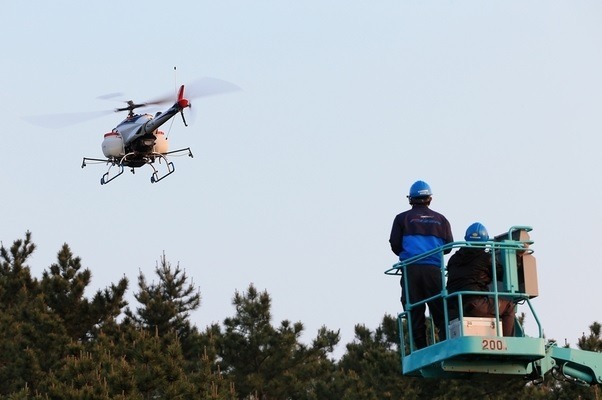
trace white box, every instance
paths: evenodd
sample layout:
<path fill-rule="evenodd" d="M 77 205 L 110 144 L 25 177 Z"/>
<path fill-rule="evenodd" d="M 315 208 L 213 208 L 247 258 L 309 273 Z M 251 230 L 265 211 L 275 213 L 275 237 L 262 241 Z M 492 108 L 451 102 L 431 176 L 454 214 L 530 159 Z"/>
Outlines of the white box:
<path fill-rule="evenodd" d="M 495 318 L 465 317 L 463 319 L 463 336 L 497 336 Z M 449 328 L 450 338 L 458 337 L 462 335 L 460 322 L 457 318 L 449 322 Z"/>

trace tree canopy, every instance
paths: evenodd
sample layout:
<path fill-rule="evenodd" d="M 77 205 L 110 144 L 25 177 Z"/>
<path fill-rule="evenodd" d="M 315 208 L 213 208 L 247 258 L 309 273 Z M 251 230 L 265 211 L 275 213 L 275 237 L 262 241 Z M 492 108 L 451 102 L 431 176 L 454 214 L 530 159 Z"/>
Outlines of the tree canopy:
<path fill-rule="evenodd" d="M 344 344 L 346 352 L 337 360 L 333 356 L 334 348 L 340 344 L 339 331 L 322 326 L 308 344 L 301 340 L 304 330 L 303 322 L 286 320 L 275 323 L 271 315 L 272 300 L 267 290 L 260 290 L 251 283 L 244 291 L 234 290 L 232 301 L 233 313 L 219 322 L 200 329 L 191 323 L 190 315 L 201 307 L 201 293 L 183 268 L 171 265 L 165 254 L 160 256 L 152 283 L 140 271 L 134 296 L 138 304 L 131 307 L 124 299 L 130 282 L 125 276 L 88 298 L 85 294 L 93 276 L 65 243 L 58 252 L 56 260 L 37 278 L 32 276 L 27 261 L 36 248 L 28 231 L 24 238 L 15 240 L 11 247 L 0 246 L 0 399 L 138 399 L 299 400 L 463 399 L 468 398 L 501 399 L 599 399 L 599 387 L 585 387 L 551 379 L 537 384 L 510 377 L 477 381 L 440 380 L 405 377 L 400 373 L 399 332 L 396 318 L 386 314 L 377 328 L 371 329 L 360 322 L 356 324 L 354 341 Z M 602 352 L 601 324 L 595 321 L 577 342 L 581 349 Z"/>

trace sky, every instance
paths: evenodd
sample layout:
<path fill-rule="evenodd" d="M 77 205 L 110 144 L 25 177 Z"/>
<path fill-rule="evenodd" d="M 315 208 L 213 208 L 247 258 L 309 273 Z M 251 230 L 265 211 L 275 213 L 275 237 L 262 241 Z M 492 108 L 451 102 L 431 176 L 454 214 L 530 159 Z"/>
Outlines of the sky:
<path fill-rule="evenodd" d="M 163 252 L 172 266 L 179 265 L 202 292 L 202 305 L 190 318 L 200 329 L 234 315 L 232 297 L 252 285 L 271 294 L 274 326 L 284 319 L 303 322 L 308 344 L 322 326 L 342 332 L 338 355 L 352 339 L 356 323 L 375 329 L 385 314 L 395 315 L 400 311 L 398 279 L 383 273 L 397 261 L 387 242 L 394 216 L 408 208 L 406 196 L 413 181 L 426 180 L 434 192 L 432 207 L 450 219 L 455 240 L 462 240 L 467 225 L 479 220 L 495 235 L 517 225 L 530 226 L 538 267 L 540 296 L 532 301 L 546 336 L 573 345 L 594 320 L 602 322 L 600 291 L 602 267 L 597 255 L 602 197 L 599 157 L 602 101 L 602 3 L 593 0 L 467 1 L 354 0 L 302 1 L 129 1 L 82 2 L 59 0 L 52 2 L 8 2 L 0 15 L 0 107 L 3 111 L 3 202 L 0 212 L 0 239 L 6 247 L 30 230 L 37 249 L 29 264 L 36 278 L 56 260 L 56 254 L 65 242 L 93 275 L 89 296 L 125 276 L 130 280 L 129 299 L 133 308 L 139 272 L 154 281 L 154 270 Z M 40 128 L 25 121 L 24 116 L 107 110 L 123 105 L 117 99 L 99 100 L 98 96 L 121 91 L 127 100 L 146 101 L 204 76 L 226 80 L 242 88 L 239 92 L 193 100 L 195 123 L 185 128 L 178 117 L 164 127 L 172 148 L 191 147 L 194 157 L 172 158 L 177 172 L 157 184 L 150 184 L 151 168 L 144 167 L 101 186 L 105 165 L 81 166 L 82 157 L 102 157 L 101 140 L 124 116 L 112 114 L 59 129 Z M 527 334 L 537 334 L 534 319 L 527 317 Z"/>

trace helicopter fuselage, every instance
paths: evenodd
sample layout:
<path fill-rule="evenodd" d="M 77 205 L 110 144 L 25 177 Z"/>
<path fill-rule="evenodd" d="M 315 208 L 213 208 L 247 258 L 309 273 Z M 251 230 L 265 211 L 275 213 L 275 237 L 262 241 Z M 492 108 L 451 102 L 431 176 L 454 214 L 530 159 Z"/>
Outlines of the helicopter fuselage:
<path fill-rule="evenodd" d="M 163 113 L 157 113 L 154 118 L 151 114 L 138 114 L 130 113 L 127 118 L 119 124 L 110 132 L 106 134 L 102 146 L 103 153 L 106 157 L 119 159 L 123 158 L 126 154 L 131 154 L 128 158 L 130 166 L 135 167 L 144 165 L 143 158 L 152 153 L 166 153 L 168 148 L 167 143 L 158 128 L 184 109 L 189 106 L 189 101 L 180 95 L 177 102 L 171 107 Z M 141 160 L 139 162 L 135 161 L 137 159 Z"/>
<path fill-rule="evenodd" d="M 145 127 L 148 122 L 153 120 L 152 116 L 148 114 L 134 114 L 127 118 L 115 127 L 112 131 L 120 136 L 122 141 L 122 155 L 132 152 L 143 153 L 147 153 L 153 149 L 156 138 L 152 131 L 147 133 Z"/>

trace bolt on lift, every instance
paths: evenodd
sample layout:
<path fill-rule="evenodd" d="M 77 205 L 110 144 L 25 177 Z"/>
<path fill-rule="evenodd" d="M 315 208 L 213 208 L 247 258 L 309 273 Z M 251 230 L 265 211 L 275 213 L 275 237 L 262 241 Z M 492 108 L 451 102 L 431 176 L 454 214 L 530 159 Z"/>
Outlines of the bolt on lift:
<path fill-rule="evenodd" d="M 446 291 L 445 277 L 446 271 L 443 256 L 441 269 L 442 293 L 420 302 L 406 304 L 405 310 L 398 315 L 402 374 L 409 376 L 431 378 L 463 378 L 478 375 L 518 375 L 534 381 L 541 381 L 548 372 L 556 377 L 584 385 L 602 384 L 602 353 L 562 347 L 557 347 L 556 342 L 545 340 L 542 327 L 530 300 L 539 295 L 538 290 L 536 263 L 529 234 L 532 228 L 527 226 L 514 226 L 504 233 L 487 242 L 454 242 L 393 265 L 385 274 L 401 276 L 403 288 L 411 299 L 410 288 L 404 273 L 408 265 L 436 253 L 443 254 L 444 250 L 477 246 L 486 248 L 492 256 L 492 271 L 495 278 L 496 254 L 504 272 L 502 281 L 493 280 L 489 292 L 457 292 L 450 294 Z M 487 295 L 497 299 L 501 296 L 514 302 L 516 307 L 527 305 L 537 324 L 538 337 L 527 337 L 518 319 L 515 320 L 515 333 L 513 337 L 503 336 L 498 306 L 495 311 L 495 318 L 472 318 L 463 315 L 463 296 L 473 294 Z M 411 329 L 411 317 L 409 312 L 412 308 L 441 297 L 443 302 L 447 340 L 435 341 L 434 324 L 430 324 L 431 345 L 420 349 L 414 347 Z M 459 304 L 459 317 L 449 322 L 448 304 Z"/>

